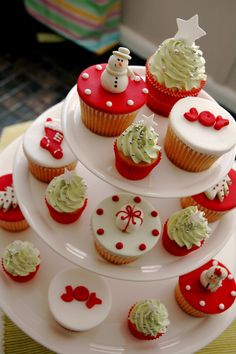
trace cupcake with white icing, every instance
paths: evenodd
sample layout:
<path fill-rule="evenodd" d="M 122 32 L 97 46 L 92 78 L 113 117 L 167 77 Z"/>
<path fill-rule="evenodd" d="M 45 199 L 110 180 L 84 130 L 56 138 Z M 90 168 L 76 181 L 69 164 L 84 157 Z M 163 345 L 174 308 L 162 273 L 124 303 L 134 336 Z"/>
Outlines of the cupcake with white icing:
<path fill-rule="evenodd" d="M 141 300 L 134 304 L 131 308 L 128 315 L 128 326 L 132 334 L 137 338 L 141 340 L 153 340 L 158 338 L 167 332 L 168 324 L 169 326 L 168 312 L 164 304 L 162 304 L 159 300 L 155 299 L 148 299 L 146 300 Z"/>
<path fill-rule="evenodd" d="M 80 217 L 84 210 L 87 204 L 87 187 L 85 183 L 81 177 L 77 175 L 75 171 L 68 171 L 66 170 L 64 174 L 56 177 L 50 182 L 46 190 L 45 199 L 49 212 L 52 218 L 56 221 L 63 224 L 67 224 L 75 222 Z"/>
<path fill-rule="evenodd" d="M 121 265 L 131 263 L 140 257 L 153 249 L 159 240 L 161 232 L 161 221 L 158 213 L 152 205 L 139 196 L 128 194 L 120 194 L 111 196 L 101 201 L 92 215 L 91 224 L 94 237 L 95 245 L 97 252 L 108 262 Z"/>
<path fill-rule="evenodd" d="M 148 116 L 143 115 L 141 120 L 133 124 L 124 131 L 116 140 L 114 144 L 115 162 L 117 171 L 125 178 L 133 180 L 139 180 L 144 178 L 157 166 L 161 159 L 161 148 L 158 144 L 158 138 L 159 136 L 154 127 L 158 124 L 153 121 L 154 115 Z"/>
<path fill-rule="evenodd" d="M 165 224 L 162 237 L 162 242 L 166 250 L 170 253 L 177 256 L 184 256 L 195 250 L 199 249 L 204 243 L 210 234 L 210 230 L 207 219 L 204 217 L 204 213 L 198 210 L 197 207 L 191 206 L 176 212 L 169 218 Z"/>

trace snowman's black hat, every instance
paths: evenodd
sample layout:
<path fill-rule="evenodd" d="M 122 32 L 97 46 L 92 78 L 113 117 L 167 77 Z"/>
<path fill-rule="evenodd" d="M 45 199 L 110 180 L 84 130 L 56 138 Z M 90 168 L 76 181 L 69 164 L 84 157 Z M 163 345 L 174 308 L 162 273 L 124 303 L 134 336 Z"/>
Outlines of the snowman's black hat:
<path fill-rule="evenodd" d="M 119 51 L 114 51 L 112 52 L 113 54 L 118 56 L 122 58 L 130 60 L 131 58 L 132 57 L 128 54 L 130 54 L 130 50 L 127 48 L 123 47 L 119 47 L 118 50 Z"/>

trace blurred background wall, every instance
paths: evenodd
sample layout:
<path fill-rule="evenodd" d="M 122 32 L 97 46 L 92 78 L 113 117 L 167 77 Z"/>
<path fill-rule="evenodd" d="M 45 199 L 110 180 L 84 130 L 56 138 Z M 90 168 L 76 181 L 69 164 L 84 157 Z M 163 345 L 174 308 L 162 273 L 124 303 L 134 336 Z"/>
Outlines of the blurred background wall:
<path fill-rule="evenodd" d="M 172 0 L 123 0 L 122 12 L 121 37 L 121 41 L 142 57 L 146 58 L 154 52 L 159 44 L 165 39 L 174 36 L 177 31 L 176 18 L 187 19 L 198 13 L 199 17 L 199 24 L 208 34 L 196 42 L 203 51 L 206 62 L 206 69 L 208 76 L 208 80 L 206 88 L 215 98 L 224 103 L 236 112 L 236 5 L 235 0 Z"/>

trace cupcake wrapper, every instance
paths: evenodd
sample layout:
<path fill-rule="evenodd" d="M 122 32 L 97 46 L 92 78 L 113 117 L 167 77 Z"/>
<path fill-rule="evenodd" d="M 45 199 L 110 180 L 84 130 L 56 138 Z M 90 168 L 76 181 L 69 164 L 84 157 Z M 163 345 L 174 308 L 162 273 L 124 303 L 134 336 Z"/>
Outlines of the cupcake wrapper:
<path fill-rule="evenodd" d="M 34 177 L 40 181 L 45 183 L 49 183 L 53 178 L 60 175 L 64 173 L 66 167 L 67 170 L 74 170 L 77 164 L 77 161 L 73 162 L 72 163 L 62 167 L 58 168 L 50 168 L 41 166 L 29 160 L 28 159 L 29 169 L 30 171 Z"/>
<path fill-rule="evenodd" d="M 150 109 L 156 113 L 165 117 L 169 116 L 170 111 L 176 102 L 182 98 L 190 96 L 196 97 L 205 84 L 205 81 L 201 81 L 199 88 L 194 88 L 191 90 L 175 90 L 168 88 L 161 84 L 157 82 L 154 76 L 150 73 L 148 63 L 150 61 L 147 61 L 146 68 L 146 84 L 149 91 L 147 98 L 147 105 Z"/>
<path fill-rule="evenodd" d="M 81 118 L 85 126 L 90 130 L 96 134 L 109 137 L 117 136 L 121 134 L 126 128 L 132 124 L 136 117 L 138 110 L 128 114 L 112 114 L 105 112 L 98 111 L 87 105 L 84 101 L 80 99 L 81 114 Z"/>
<path fill-rule="evenodd" d="M 163 335 L 163 333 L 157 333 L 157 335 L 156 336 L 148 335 L 144 335 L 142 332 L 138 331 L 134 323 L 133 323 L 128 319 L 128 325 L 129 329 L 132 334 L 133 335 L 137 338 L 141 340 L 153 340 L 157 339 Z M 129 317 L 130 314 L 134 306 L 132 306 L 129 312 L 128 317 Z"/>
<path fill-rule="evenodd" d="M 183 311 L 190 315 L 194 317 L 201 318 L 206 316 L 206 314 L 197 310 L 188 303 L 183 296 L 183 295 L 178 284 L 177 285 L 175 289 L 175 297 L 178 304 Z"/>
<path fill-rule="evenodd" d="M 26 282 L 30 280 L 35 276 L 39 269 L 40 265 L 40 264 L 37 265 L 35 271 L 28 274 L 29 275 L 23 276 L 15 276 L 10 273 L 6 270 L 4 266 L 3 261 L 2 262 L 2 267 L 5 273 L 13 280 L 17 282 L 24 283 L 22 282 Z"/>
<path fill-rule="evenodd" d="M 207 218 L 208 222 L 214 222 L 220 219 L 226 212 L 216 211 L 208 209 L 207 208 L 202 206 L 195 201 L 192 197 L 183 197 L 185 198 L 181 198 L 181 204 L 182 208 L 185 208 L 189 206 L 197 206 L 198 210 L 204 211 L 205 215 L 203 215 Z"/>
<path fill-rule="evenodd" d="M 14 221 L 9 222 L 9 221 L 0 220 L 0 227 L 10 232 L 19 232 L 24 230 L 28 228 L 29 226 L 26 220 Z"/>
<path fill-rule="evenodd" d="M 177 137 L 169 125 L 166 135 L 164 143 L 165 153 L 172 163 L 173 163 L 178 167 L 187 171 L 194 172 L 198 172 L 203 171 L 209 168 L 219 157 L 219 156 L 210 155 L 201 153 L 193 150 L 189 147 Z"/>
<path fill-rule="evenodd" d="M 192 252 L 200 248 L 201 247 L 199 247 L 195 245 L 190 249 L 187 249 L 185 246 L 181 247 L 174 241 L 169 238 L 167 230 L 167 222 L 166 222 L 163 229 L 162 240 L 163 245 L 167 251 L 173 255 L 178 256 L 183 256 L 187 255 Z"/>
<path fill-rule="evenodd" d="M 107 261 L 114 264 L 119 265 L 128 264 L 136 260 L 139 257 L 128 257 L 124 256 L 114 255 L 105 249 L 96 241 L 95 242 L 95 247 L 98 253 Z"/>
<path fill-rule="evenodd" d="M 157 166 L 161 159 L 161 150 L 159 153 L 157 159 L 153 162 L 149 164 L 137 164 L 133 163 L 131 159 L 127 159 L 126 157 L 122 158 L 122 153 L 119 152 L 117 146 L 116 141 L 114 145 L 115 160 L 115 164 L 118 171 L 122 176 L 128 179 L 133 180 L 139 180 L 145 178 L 151 172 L 153 168 Z"/>
<path fill-rule="evenodd" d="M 46 199 L 45 200 L 46 204 L 48 208 L 50 214 L 53 219 L 59 223 L 64 224 L 69 224 L 74 222 L 77 221 L 83 212 L 87 204 L 87 200 L 86 198 L 82 207 L 76 211 L 72 213 L 61 213 L 57 211 L 48 203 Z"/>

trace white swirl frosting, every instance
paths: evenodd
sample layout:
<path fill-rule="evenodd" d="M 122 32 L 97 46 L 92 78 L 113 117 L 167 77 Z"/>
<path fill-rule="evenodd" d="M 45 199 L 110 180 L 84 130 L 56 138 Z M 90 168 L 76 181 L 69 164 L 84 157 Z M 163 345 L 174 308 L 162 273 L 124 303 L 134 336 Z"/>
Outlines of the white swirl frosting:
<path fill-rule="evenodd" d="M 121 136 L 118 137 L 117 142 L 117 146 L 118 150 L 123 152 L 124 155 L 130 157 L 133 162 L 137 164 L 141 162 L 151 163 L 155 159 L 156 159 L 158 155 L 161 148 L 158 144 L 158 138 L 159 136 L 152 126 L 150 126 L 143 121 L 145 120 L 141 120 L 138 122 L 133 124 L 124 131 Z"/>
<path fill-rule="evenodd" d="M 149 69 L 160 84 L 164 85 L 168 88 L 174 88 L 180 90 L 190 90 L 194 88 L 198 88 L 201 82 L 206 80 L 205 67 L 205 60 L 203 57 L 203 53 L 196 44 L 188 45 L 185 41 L 173 38 L 169 38 L 164 41 L 150 59 L 149 64 Z"/>
<path fill-rule="evenodd" d="M 199 247 L 204 240 L 209 237 L 210 229 L 208 226 L 208 220 L 204 217 L 204 213 L 200 211 L 194 206 L 190 206 L 173 214 L 169 219 L 167 223 L 167 228 L 168 234 L 170 239 L 174 241 L 181 247 L 187 247 L 185 248 L 190 249 L 195 245 Z"/>
<path fill-rule="evenodd" d="M 168 312 L 165 306 L 159 300 L 155 299 L 149 299 L 145 300 L 142 300 L 136 303 L 132 309 L 129 315 L 129 320 L 136 326 L 137 330 L 147 336 L 152 335 L 150 336 L 155 336 L 159 333 L 165 333 L 169 324 L 168 316 Z"/>

